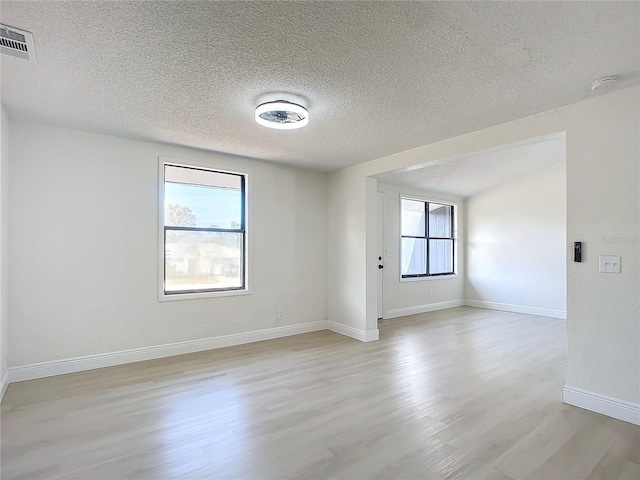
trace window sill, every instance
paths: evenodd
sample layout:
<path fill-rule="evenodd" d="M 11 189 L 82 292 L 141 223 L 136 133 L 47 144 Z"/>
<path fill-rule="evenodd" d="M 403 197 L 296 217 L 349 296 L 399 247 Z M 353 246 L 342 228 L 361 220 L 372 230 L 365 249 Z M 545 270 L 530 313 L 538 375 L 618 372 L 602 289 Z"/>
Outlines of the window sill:
<path fill-rule="evenodd" d="M 242 290 L 236 290 L 213 292 L 189 293 L 165 294 L 164 292 L 160 292 L 159 298 L 159 302 L 204 299 L 208 298 L 227 297 L 249 295 L 252 293 L 249 289 L 244 289 Z"/>
<path fill-rule="evenodd" d="M 461 277 L 457 274 L 453 274 L 451 275 L 429 276 L 420 277 L 400 278 L 400 283 L 404 283 L 424 281 L 432 281 L 443 280 L 456 279 Z"/>

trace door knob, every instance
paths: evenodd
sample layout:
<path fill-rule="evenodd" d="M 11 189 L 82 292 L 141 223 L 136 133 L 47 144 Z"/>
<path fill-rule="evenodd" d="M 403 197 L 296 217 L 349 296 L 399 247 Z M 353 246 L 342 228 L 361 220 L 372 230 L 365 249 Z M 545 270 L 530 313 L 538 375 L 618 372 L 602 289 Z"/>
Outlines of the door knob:
<path fill-rule="evenodd" d="M 378 265 L 379 270 L 380 269 L 383 269 L 385 267 L 382 265 Z"/>

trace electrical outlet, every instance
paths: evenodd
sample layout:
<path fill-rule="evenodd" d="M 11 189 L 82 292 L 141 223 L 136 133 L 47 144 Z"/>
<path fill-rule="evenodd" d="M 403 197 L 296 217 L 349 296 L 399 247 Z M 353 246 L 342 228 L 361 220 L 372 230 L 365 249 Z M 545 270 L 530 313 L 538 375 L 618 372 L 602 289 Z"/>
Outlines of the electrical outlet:
<path fill-rule="evenodd" d="M 277 313 L 277 319 L 279 320 L 283 320 L 283 312 L 282 310 L 278 310 Z"/>
<path fill-rule="evenodd" d="M 426 291 L 428 292 L 427 293 L 428 297 L 431 297 L 432 295 L 432 293 L 430 289 Z"/>

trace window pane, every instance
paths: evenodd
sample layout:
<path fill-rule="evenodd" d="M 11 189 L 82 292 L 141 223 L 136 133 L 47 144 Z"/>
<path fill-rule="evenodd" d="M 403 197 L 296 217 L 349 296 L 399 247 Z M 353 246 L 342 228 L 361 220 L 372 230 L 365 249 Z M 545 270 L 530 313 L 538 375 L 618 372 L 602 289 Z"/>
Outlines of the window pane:
<path fill-rule="evenodd" d="M 444 205 L 433 203 L 429 203 L 429 237 L 452 237 L 451 226 L 451 221 L 452 207 L 448 205 Z"/>
<path fill-rule="evenodd" d="M 172 226 L 213 227 L 232 229 L 240 229 L 242 218 L 242 199 L 241 176 L 237 175 L 166 165 L 165 170 L 165 226 Z"/>
<path fill-rule="evenodd" d="M 243 282 L 242 233 L 212 232 L 172 231 L 168 230 L 166 234 L 165 267 L 165 292 L 172 292 L 190 290 L 200 290 L 234 288 L 243 288 Z"/>
<path fill-rule="evenodd" d="M 401 275 L 413 275 L 426 274 L 426 242 L 424 239 L 402 238 L 402 262 Z"/>
<path fill-rule="evenodd" d="M 424 202 L 405 199 L 401 199 L 401 209 L 402 213 L 401 224 L 401 235 L 405 236 L 425 236 L 425 204 Z"/>
<path fill-rule="evenodd" d="M 453 240 L 429 240 L 429 274 L 448 273 L 453 273 Z"/>

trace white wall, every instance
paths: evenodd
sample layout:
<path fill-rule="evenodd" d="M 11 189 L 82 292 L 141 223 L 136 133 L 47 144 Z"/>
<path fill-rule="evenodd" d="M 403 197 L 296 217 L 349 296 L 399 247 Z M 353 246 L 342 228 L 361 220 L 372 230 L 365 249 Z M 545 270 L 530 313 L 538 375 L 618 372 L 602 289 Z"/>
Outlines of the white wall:
<path fill-rule="evenodd" d="M 12 319 L 10 365 L 14 366 L 253 331 L 274 327 L 326 320 L 326 243 L 327 201 L 326 174 L 284 167 L 237 157 L 53 127 L 12 119 L 10 127 L 11 146 L 10 230 L 11 260 L 10 315 Z M 251 295 L 158 303 L 158 156 L 208 163 L 213 167 L 246 172 L 250 175 L 250 194 Z M 277 320 L 277 309 L 284 311 L 284 320 Z"/>
<path fill-rule="evenodd" d="M 569 245 L 581 240 L 584 246 L 583 263 L 573 263 L 571 248 L 568 252 L 567 291 L 568 315 L 568 362 L 566 380 L 567 385 L 640 404 L 640 121 L 640 88 L 632 88 L 576 105 L 571 111 L 572 117 L 567 130 L 567 234 Z M 598 255 L 621 255 L 622 274 L 598 274 Z"/>
<path fill-rule="evenodd" d="M 0 125 L 1 129 L 0 142 L 1 157 L 0 168 L 0 377 L 6 382 L 7 377 L 6 375 L 9 364 L 9 328 L 8 305 L 8 262 L 9 258 L 8 251 L 8 213 L 9 179 L 8 171 L 9 163 L 9 118 L 2 106 Z M 4 382 L 1 387 L 6 387 Z M 4 392 L 0 393 L 0 399 Z"/>
<path fill-rule="evenodd" d="M 465 297 L 471 305 L 503 308 L 528 313 L 560 317 L 566 317 L 566 165 L 565 162 L 465 198 L 467 233 L 467 264 L 465 284 Z"/>
<path fill-rule="evenodd" d="M 640 305 L 640 252 L 636 240 L 640 231 L 639 118 L 640 88 L 634 87 L 547 112 L 378 159 L 332 173 L 329 178 L 331 196 L 349 201 L 331 203 L 329 209 L 329 229 L 337 235 L 330 242 L 329 269 L 350 273 L 339 278 L 329 277 L 333 284 L 329 289 L 330 318 L 346 319 L 357 328 L 366 328 L 372 314 L 367 297 L 376 295 L 376 275 L 371 273 L 377 268 L 375 227 L 371 236 L 366 214 L 370 205 L 376 205 L 376 195 L 365 188 L 367 176 L 416 165 L 528 141 L 532 138 L 557 136 L 559 132 L 566 132 L 567 159 L 567 242 L 585 241 L 586 255 L 584 263 L 573 263 L 567 251 L 567 304 L 568 354 L 566 374 L 566 385 L 640 405 Z M 622 256 L 623 274 L 598 274 L 597 258 L 598 254 L 618 254 Z M 607 243 L 606 237 L 624 239 L 613 245 Z M 358 292 L 352 298 L 344 292 Z"/>
<path fill-rule="evenodd" d="M 359 243 L 364 242 L 365 214 L 365 179 L 352 189 L 350 179 L 341 179 L 341 173 L 347 170 L 341 170 L 329 174 L 332 180 L 329 184 L 328 197 L 329 217 L 327 243 L 328 257 L 328 315 L 330 321 L 364 330 L 366 326 L 363 319 L 362 323 L 358 322 L 360 312 L 366 310 L 365 268 L 351 268 L 354 261 L 363 262 L 365 258 L 365 247 L 358 248 Z"/>
<path fill-rule="evenodd" d="M 464 276 L 464 246 L 465 242 L 464 227 L 464 206 L 460 198 L 378 183 L 378 192 L 384 193 L 384 228 L 383 241 L 385 250 L 391 250 L 392 257 L 384 256 L 384 271 L 383 298 L 384 318 L 389 318 L 428 311 L 442 307 L 449 307 L 463 302 Z M 456 277 L 440 277 L 424 278 L 400 281 L 400 195 L 408 195 L 427 200 L 440 201 L 457 205 L 457 248 L 456 252 L 457 272 Z"/>

